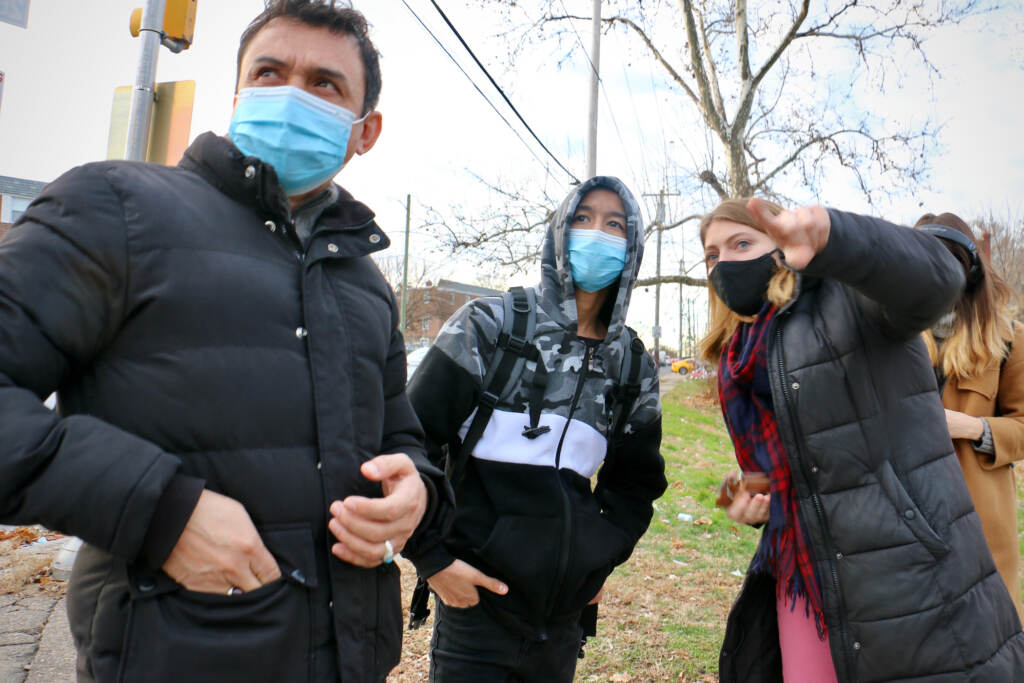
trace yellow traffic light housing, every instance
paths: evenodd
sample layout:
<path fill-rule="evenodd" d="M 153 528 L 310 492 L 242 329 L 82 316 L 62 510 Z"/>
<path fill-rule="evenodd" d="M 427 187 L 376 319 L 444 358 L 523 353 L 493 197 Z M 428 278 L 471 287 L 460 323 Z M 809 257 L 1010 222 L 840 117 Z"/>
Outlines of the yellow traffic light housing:
<path fill-rule="evenodd" d="M 171 39 L 181 41 L 185 44 L 185 48 L 191 45 L 193 38 L 196 14 L 197 0 L 166 0 L 163 28 L 164 33 Z"/>
<path fill-rule="evenodd" d="M 197 5 L 197 0 L 166 0 L 162 30 L 162 43 L 174 52 L 178 52 L 189 47 L 192 43 L 194 31 Z M 136 8 L 131 13 L 129 29 L 132 37 L 138 37 L 141 27 L 143 12 L 142 8 Z"/>
<path fill-rule="evenodd" d="M 138 37 L 140 33 L 143 12 L 142 8 L 136 8 L 131 11 L 129 29 L 132 37 Z"/>

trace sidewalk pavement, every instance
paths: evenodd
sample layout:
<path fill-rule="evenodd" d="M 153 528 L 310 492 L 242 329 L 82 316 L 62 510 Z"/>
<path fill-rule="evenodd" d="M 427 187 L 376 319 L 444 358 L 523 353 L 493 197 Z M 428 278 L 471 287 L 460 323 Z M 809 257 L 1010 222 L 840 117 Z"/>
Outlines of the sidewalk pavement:
<path fill-rule="evenodd" d="M 68 625 L 63 590 L 54 588 L 62 585 L 59 580 L 51 583 L 49 591 L 0 594 L 0 680 L 4 683 L 59 683 L 75 681 L 75 654 Z M 78 547 L 77 539 L 68 538 L 47 543 L 34 544 L 15 550 L 15 558 L 6 570 L 16 573 L 25 566 L 30 568 L 50 566 L 50 578 L 65 580 Z M 7 532 L 15 527 L 2 527 Z"/>
<path fill-rule="evenodd" d="M 63 597 L 0 595 L 0 681 L 7 683 L 57 683 L 74 680 L 75 656 L 67 620 Z"/>

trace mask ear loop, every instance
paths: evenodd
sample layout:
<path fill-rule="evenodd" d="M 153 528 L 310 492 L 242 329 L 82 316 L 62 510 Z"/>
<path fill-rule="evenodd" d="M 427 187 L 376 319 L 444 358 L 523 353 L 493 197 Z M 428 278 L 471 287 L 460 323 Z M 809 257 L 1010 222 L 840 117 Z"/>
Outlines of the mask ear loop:
<path fill-rule="evenodd" d="M 797 273 L 796 269 L 793 268 L 786 262 L 784 253 L 778 246 L 768 254 L 778 254 L 778 262 L 781 266 L 783 268 L 792 272 Z"/>

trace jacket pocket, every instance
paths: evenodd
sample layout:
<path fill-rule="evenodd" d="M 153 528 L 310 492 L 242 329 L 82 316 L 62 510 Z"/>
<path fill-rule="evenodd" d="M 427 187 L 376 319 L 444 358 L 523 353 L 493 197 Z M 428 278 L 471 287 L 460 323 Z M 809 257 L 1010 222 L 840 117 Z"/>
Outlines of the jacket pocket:
<path fill-rule="evenodd" d="M 189 681 L 306 681 L 310 679 L 311 645 L 310 589 L 316 585 L 316 569 L 312 533 L 307 525 L 260 530 L 264 543 L 278 561 L 282 577 L 253 591 L 234 596 L 196 592 L 185 589 L 162 573 L 135 568 L 129 570 L 130 602 L 119 680 L 128 683 L 143 681 L 150 683 Z"/>
<path fill-rule="evenodd" d="M 574 514 L 574 528 L 568 566 L 563 584 L 556 600 L 555 615 L 566 615 L 580 610 L 596 595 L 616 565 L 626 560 L 631 549 L 631 540 L 629 536 L 595 510 L 583 509 Z"/>
<path fill-rule="evenodd" d="M 509 592 L 505 597 L 489 594 L 484 596 L 497 607 L 518 613 L 531 622 L 544 615 L 553 591 L 561 547 L 562 523 L 556 518 L 507 515 L 499 517 L 484 545 L 475 551 L 487 566 L 480 569 L 486 573 L 502 578 L 509 586 Z"/>
<path fill-rule="evenodd" d="M 906 490 L 888 461 L 884 461 L 878 471 L 878 477 L 881 488 L 892 504 L 899 516 L 915 537 L 929 552 L 936 559 L 940 559 L 949 553 L 950 548 L 934 530 Z"/>

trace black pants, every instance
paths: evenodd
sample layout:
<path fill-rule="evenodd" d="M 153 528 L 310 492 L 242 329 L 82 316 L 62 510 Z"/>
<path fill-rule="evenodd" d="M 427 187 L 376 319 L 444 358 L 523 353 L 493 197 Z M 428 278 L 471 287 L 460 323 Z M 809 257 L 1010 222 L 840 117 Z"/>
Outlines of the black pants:
<path fill-rule="evenodd" d="M 582 629 L 577 621 L 548 630 L 547 640 L 533 641 L 511 632 L 495 620 L 480 606 L 464 609 L 448 608 L 437 599 L 436 617 L 431 646 L 430 682 L 439 683 L 513 683 L 517 682 L 538 683 L 569 683 L 573 680 L 582 636 Z"/>

